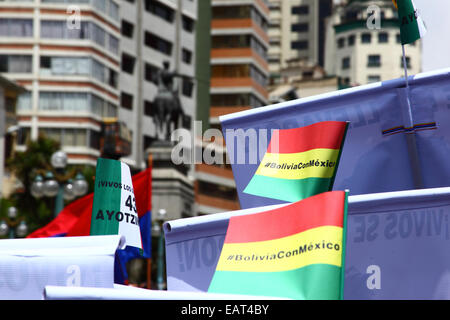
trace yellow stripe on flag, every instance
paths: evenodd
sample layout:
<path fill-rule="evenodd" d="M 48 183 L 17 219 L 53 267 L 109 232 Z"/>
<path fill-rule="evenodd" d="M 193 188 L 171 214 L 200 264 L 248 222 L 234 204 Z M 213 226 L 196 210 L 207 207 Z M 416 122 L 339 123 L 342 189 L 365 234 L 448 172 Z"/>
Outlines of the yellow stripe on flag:
<path fill-rule="evenodd" d="M 341 227 L 333 226 L 322 226 L 293 235 L 273 240 L 243 243 L 225 243 L 223 247 L 216 271 L 260 272 L 273 272 L 293 270 L 313 264 L 327 264 L 341 267 L 342 237 L 343 231 Z"/>
<path fill-rule="evenodd" d="M 268 153 L 265 154 L 258 169 L 255 174 L 265 176 L 276 178 L 287 179 L 324 178 L 330 178 L 334 175 L 339 154 L 339 150 L 333 149 L 321 149 L 319 148 L 299 153 L 288 153 L 284 154 Z"/>

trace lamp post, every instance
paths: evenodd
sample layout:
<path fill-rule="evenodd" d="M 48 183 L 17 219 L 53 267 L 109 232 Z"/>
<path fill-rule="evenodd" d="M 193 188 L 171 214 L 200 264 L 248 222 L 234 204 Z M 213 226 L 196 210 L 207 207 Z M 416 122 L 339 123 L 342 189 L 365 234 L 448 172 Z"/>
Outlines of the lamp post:
<path fill-rule="evenodd" d="M 25 237 L 28 231 L 28 227 L 23 219 L 17 219 L 17 209 L 14 207 L 9 207 L 7 213 L 8 217 L 7 220 L 2 220 L 0 223 L 0 237 L 5 237 L 8 235 L 9 239 L 20 238 Z"/>
<path fill-rule="evenodd" d="M 159 209 L 157 213 L 156 218 L 152 227 L 152 234 L 158 235 L 158 240 L 157 263 L 157 276 L 156 280 L 157 284 L 157 290 L 163 290 L 167 287 L 164 278 L 164 241 L 163 224 L 166 218 L 167 213 L 165 209 Z"/>
<path fill-rule="evenodd" d="M 72 200 L 78 196 L 81 196 L 87 193 L 88 189 L 88 184 L 83 175 L 78 172 L 74 180 L 71 178 L 64 177 L 64 173 L 67 163 L 67 154 L 62 151 L 56 151 L 51 157 L 51 169 L 45 173 L 45 181 L 42 175 L 38 174 L 32 183 L 30 191 L 33 197 L 40 198 L 44 196 L 49 197 L 56 197 L 54 211 L 54 216 L 55 218 L 64 207 L 64 200 Z"/>

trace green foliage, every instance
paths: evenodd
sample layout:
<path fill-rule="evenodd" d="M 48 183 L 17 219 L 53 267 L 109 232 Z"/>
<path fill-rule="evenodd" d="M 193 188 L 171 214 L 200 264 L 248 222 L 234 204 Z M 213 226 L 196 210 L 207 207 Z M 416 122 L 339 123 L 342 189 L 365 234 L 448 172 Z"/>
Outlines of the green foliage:
<path fill-rule="evenodd" d="M 32 197 L 29 190 L 32 183 L 39 170 L 47 170 L 50 166 L 50 161 L 51 155 L 59 149 L 59 143 L 40 135 L 36 141 L 29 141 L 25 152 L 16 152 L 11 158 L 7 160 L 7 166 L 16 176 L 20 180 L 24 186 L 24 192 L 13 194 L 11 201 L 15 203 L 18 210 L 19 214 L 25 218 L 31 230 L 47 224 L 52 219 L 52 202 L 47 199 L 36 199 Z"/>
<path fill-rule="evenodd" d="M 42 227 L 49 223 L 53 218 L 55 198 L 49 198 L 43 197 L 39 199 L 35 199 L 30 192 L 31 185 L 37 175 L 52 169 L 50 164 L 50 160 L 53 153 L 59 150 L 59 143 L 44 136 L 40 136 L 36 141 L 30 141 L 27 145 L 26 151 L 22 152 L 16 152 L 13 157 L 7 160 L 7 165 L 10 171 L 13 171 L 18 179 L 24 184 L 24 192 L 16 193 L 10 197 L 12 198 L 5 201 L 16 206 L 20 216 L 24 217 L 29 227 L 30 232 Z M 64 178 L 73 178 L 78 171 L 84 176 L 89 185 L 89 192 L 93 192 L 94 188 L 95 167 L 91 166 L 70 165 L 65 169 Z M 4 204 L 0 208 L 0 216 L 4 216 L 3 215 L 9 205 Z"/>

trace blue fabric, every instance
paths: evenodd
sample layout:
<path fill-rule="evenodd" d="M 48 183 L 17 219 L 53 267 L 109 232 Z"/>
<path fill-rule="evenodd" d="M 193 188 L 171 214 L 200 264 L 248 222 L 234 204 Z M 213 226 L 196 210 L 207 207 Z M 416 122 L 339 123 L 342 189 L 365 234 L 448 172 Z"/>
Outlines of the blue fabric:
<path fill-rule="evenodd" d="M 149 211 L 139 219 L 140 231 L 141 229 L 142 250 L 136 247 L 126 246 L 124 249 L 116 251 L 116 254 L 114 270 L 114 282 L 118 284 L 127 284 L 128 280 L 128 275 L 126 265 L 130 260 L 138 258 L 151 258 L 151 211 Z"/>

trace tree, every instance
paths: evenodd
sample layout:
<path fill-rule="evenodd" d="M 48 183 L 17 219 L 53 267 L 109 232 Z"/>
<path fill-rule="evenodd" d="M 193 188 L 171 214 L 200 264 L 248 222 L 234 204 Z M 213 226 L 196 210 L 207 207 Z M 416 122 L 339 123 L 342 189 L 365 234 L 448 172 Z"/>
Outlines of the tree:
<path fill-rule="evenodd" d="M 37 174 L 37 170 L 45 170 L 49 168 L 51 155 L 59 149 L 59 143 L 42 135 L 40 135 L 36 141 L 28 141 L 26 151 L 22 152 L 15 152 L 13 156 L 6 161 L 9 168 L 23 184 L 24 188 L 23 192 L 14 194 L 12 199 L 21 215 L 25 216 L 31 230 L 47 224 L 52 218 L 53 203 L 48 198 L 36 199 L 32 197 L 29 189 Z"/>

